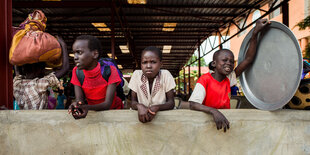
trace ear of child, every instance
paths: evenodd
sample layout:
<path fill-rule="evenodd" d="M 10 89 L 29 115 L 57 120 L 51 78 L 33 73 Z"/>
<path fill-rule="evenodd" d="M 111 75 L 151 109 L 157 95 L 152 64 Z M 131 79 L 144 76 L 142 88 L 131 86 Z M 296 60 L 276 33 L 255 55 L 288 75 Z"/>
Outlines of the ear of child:
<path fill-rule="evenodd" d="M 98 50 L 94 50 L 93 53 L 93 59 L 98 60 L 99 56 L 99 54 Z"/>

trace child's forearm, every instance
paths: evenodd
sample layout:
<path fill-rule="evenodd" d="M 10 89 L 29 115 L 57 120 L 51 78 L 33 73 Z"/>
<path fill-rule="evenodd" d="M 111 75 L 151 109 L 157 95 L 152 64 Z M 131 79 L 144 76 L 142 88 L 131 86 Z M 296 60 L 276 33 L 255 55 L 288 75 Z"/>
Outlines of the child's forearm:
<path fill-rule="evenodd" d="M 254 59 L 256 54 L 257 42 L 257 37 L 258 33 L 255 32 L 254 31 L 250 40 L 250 44 L 248 50 L 246 54 L 245 60 L 243 61 L 249 61 L 247 62 L 252 63 Z"/>
<path fill-rule="evenodd" d="M 138 109 L 137 106 L 139 103 L 136 101 L 132 101 L 131 106 L 131 107 L 133 110 L 137 110 Z"/>
<path fill-rule="evenodd" d="M 169 110 L 173 109 L 175 105 L 174 98 L 174 89 L 171 90 L 167 92 L 166 92 L 165 96 L 166 95 L 167 100 L 165 104 L 155 105 L 153 106 L 155 107 L 157 111 Z"/>
<path fill-rule="evenodd" d="M 229 130 L 229 122 L 226 118 L 221 112 L 216 109 L 206 106 L 203 105 L 195 102 L 191 102 L 190 100 L 190 109 L 192 110 L 201 111 L 212 115 L 215 123 L 216 123 L 216 125 L 218 130 L 223 128 L 224 130 L 225 133 L 228 128 Z"/>
<path fill-rule="evenodd" d="M 156 105 L 150 106 L 153 107 L 154 107 L 158 109 L 158 111 L 171 110 L 174 108 L 174 102 L 169 101 L 164 104 Z"/>
<path fill-rule="evenodd" d="M 75 96 L 76 100 L 74 101 L 79 102 L 80 102 L 84 103 L 85 97 L 84 99 L 84 94 L 82 88 L 80 86 L 74 85 Z"/>
<path fill-rule="evenodd" d="M 20 75 L 20 73 L 17 65 L 14 65 L 15 74 L 18 75 Z"/>
<path fill-rule="evenodd" d="M 131 108 L 135 110 L 138 110 L 138 106 L 137 108 L 138 104 L 141 104 L 138 102 L 137 93 L 136 92 L 132 90 L 131 95 Z"/>
<path fill-rule="evenodd" d="M 204 106 L 204 105 L 194 102 L 190 101 L 189 104 L 190 102 L 190 109 L 193 110 L 200 111 L 210 114 L 212 114 L 213 116 L 213 112 L 218 110 L 207 106 Z"/>
<path fill-rule="evenodd" d="M 55 74 L 57 78 L 59 78 L 65 75 L 69 69 L 70 65 L 69 67 L 69 58 L 67 50 L 67 46 L 65 42 L 59 37 L 58 36 L 58 40 L 61 46 L 62 50 L 62 65 L 61 69 L 56 71 Z"/>
<path fill-rule="evenodd" d="M 248 49 L 246 53 L 245 59 L 236 67 L 235 71 L 236 77 L 239 77 L 243 71 L 247 69 L 252 63 L 254 61 L 256 53 L 257 39 L 257 33 L 253 33 L 253 34 L 250 40 L 250 44 Z"/>
<path fill-rule="evenodd" d="M 250 44 L 244 61 L 247 61 L 248 64 L 252 63 L 255 57 L 257 50 L 256 51 L 257 47 L 257 41 L 258 33 L 263 30 L 266 26 L 270 24 L 267 19 L 261 19 L 257 21 L 250 40 Z"/>
<path fill-rule="evenodd" d="M 256 22 L 256 25 L 252 34 L 252 36 L 250 40 L 250 44 L 248 49 L 246 53 L 245 59 L 237 66 L 235 70 L 236 76 L 236 77 L 240 76 L 242 72 L 248 68 L 253 62 L 254 61 L 257 50 L 257 37 L 258 33 L 266 27 L 269 23 L 267 19 L 261 19 Z"/>
<path fill-rule="evenodd" d="M 104 102 L 99 104 L 93 105 L 87 105 L 87 109 L 89 110 L 100 111 L 109 110 L 111 105 L 112 104 L 108 104 Z"/>

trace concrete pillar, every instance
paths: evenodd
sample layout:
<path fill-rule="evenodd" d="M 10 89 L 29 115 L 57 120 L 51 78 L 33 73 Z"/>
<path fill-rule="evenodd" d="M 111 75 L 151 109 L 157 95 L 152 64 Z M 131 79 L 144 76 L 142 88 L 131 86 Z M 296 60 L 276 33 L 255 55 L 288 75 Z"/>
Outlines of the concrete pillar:
<path fill-rule="evenodd" d="M 0 81 L 0 106 L 4 105 L 6 107 L 10 109 L 13 109 L 13 88 L 12 65 L 9 64 L 9 51 L 11 43 L 12 37 L 12 0 L 1 0 L 0 3 L 0 56 L 0 74 L 1 72 Z"/>

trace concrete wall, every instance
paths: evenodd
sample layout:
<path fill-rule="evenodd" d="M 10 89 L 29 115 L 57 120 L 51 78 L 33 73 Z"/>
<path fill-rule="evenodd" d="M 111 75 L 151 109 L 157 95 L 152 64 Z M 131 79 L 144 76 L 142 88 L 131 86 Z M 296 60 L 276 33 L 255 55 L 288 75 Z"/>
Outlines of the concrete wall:
<path fill-rule="evenodd" d="M 97 112 L 90 112 L 86 119 L 79 120 L 75 120 L 65 111 L 0 111 L 0 155 L 14 154 L 127 154 L 211 154 L 310 154 L 310 111 L 284 110 L 273 112 L 254 110 L 240 110 L 221 110 L 227 117 L 231 123 L 231 129 L 227 132 L 217 131 L 212 118 L 204 113 L 187 110 L 177 110 L 162 112 L 158 114 L 153 122 L 145 124 L 138 122 L 137 117 L 137 112 L 128 110 Z"/>

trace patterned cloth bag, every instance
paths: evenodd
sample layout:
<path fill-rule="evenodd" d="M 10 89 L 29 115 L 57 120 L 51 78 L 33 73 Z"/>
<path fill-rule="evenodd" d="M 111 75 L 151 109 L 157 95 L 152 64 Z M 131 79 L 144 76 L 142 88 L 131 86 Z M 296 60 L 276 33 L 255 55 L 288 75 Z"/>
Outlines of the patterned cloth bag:
<path fill-rule="evenodd" d="M 46 62 L 47 65 L 51 67 L 58 67 L 62 65 L 61 54 L 61 47 L 57 39 L 53 36 L 45 32 L 46 24 L 47 19 L 42 11 L 36 9 L 33 13 L 29 14 L 28 18 L 24 22 L 19 25 L 19 28 L 15 28 L 16 31 L 13 37 L 12 44 L 10 49 L 9 58 L 10 63 L 14 65 L 19 65 L 30 64 L 40 62 Z"/>

